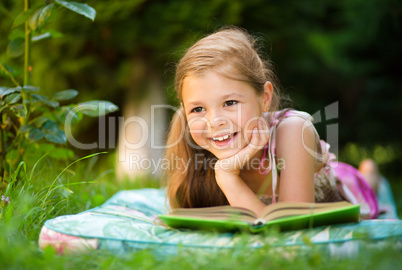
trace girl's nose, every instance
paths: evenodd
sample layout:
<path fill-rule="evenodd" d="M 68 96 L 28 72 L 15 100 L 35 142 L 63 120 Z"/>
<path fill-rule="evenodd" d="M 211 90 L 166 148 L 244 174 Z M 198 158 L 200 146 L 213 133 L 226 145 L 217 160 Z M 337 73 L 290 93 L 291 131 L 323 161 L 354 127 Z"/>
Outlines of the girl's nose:
<path fill-rule="evenodd" d="M 230 118 L 223 113 L 221 112 L 223 111 L 215 110 L 217 111 L 212 111 L 209 116 L 209 122 L 212 128 L 220 127 L 226 125 L 230 122 Z"/>
<path fill-rule="evenodd" d="M 213 118 L 212 118 L 210 122 L 212 127 L 218 127 L 223 126 L 228 123 L 228 118 L 223 116 L 218 116 Z"/>

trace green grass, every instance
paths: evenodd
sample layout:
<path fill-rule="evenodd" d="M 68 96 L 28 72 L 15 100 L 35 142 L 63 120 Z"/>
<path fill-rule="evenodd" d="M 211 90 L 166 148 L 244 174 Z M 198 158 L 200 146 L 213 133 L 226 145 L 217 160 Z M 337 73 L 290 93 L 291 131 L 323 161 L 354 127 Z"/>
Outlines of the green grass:
<path fill-rule="evenodd" d="M 21 167 L 23 178 L 18 180 L 8 192 L 12 202 L 3 209 L 0 224 L 0 269 L 139 269 L 297 269 L 394 269 L 402 260 L 401 247 L 396 248 L 386 242 L 379 246 L 368 241 L 361 252 L 332 258 L 318 246 L 306 244 L 305 248 L 296 250 L 292 248 L 275 248 L 268 245 L 259 249 L 249 249 L 240 244 L 232 249 L 227 249 L 211 252 L 207 250 L 197 251 L 181 248 L 177 255 L 161 257 L 151 250 L 144 250 L 123 255 L 118 255 L 103 251 L 94 251 L 87 254 L 58 256 L 52 248 L 48 248 L 44 251 L 39 251 L 37 243 L 40 230 L 46 220 L 60 215 L 73 214 L 98 206 L 103 203 L 119 190 L 160 186 L 157 182 L 145 179 L 134 182 L 115 182 L 113 170 L 96 162 L 97 156 L 75 162 L 70 166 L 57 166 L 50 160 L 45 158 L 37 162 L 37 166 L 33 169 Z"/>

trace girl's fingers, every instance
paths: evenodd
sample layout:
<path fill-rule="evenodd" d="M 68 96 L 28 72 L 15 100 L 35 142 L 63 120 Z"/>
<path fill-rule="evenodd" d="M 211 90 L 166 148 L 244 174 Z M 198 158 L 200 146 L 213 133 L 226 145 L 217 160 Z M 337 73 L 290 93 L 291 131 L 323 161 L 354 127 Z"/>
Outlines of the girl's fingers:
<path fill-rule="evenodd" d="M 253 129 L 251 138 L 250 142 L 245 148 L 241 150 L 238 154 L 243 156 L 245 158 L 243 159 L 239 159 L 244 161 L 245 162 L 252 156 L 261 149 L 268 143 L 270 137 L 268 124 L 266 122 L 262 117 L 258 119 L 257 124 L 257 128 Z"/>
<path fill-rule="evenodd" d="M 231 171 L 238 172 L 252 157 L 268 143 L 270 137 L 268 124 L 266 122 L 264 118 L 259 118 L 257 124 L 257 128 L 254 128 L 252 131 L 250 142 L 247 146 L 238 152 L 235 156 L 228 158 L 228 160 L 231 160 L 232 164 Z"/>

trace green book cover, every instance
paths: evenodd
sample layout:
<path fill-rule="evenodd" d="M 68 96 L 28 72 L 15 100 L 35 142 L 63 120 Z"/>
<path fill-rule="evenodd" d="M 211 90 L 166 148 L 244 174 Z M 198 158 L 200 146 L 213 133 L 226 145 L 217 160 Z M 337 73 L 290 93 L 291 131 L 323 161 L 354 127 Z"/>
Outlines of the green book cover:
<path fill-rule="evenodd" d="M 348 202 L 320 203 L 296 203 L 280 202 L 266 207 L 260 216 L 247 209 L 237 207 L 223 206 L 200 208 L 178 208 L 165 215 L 159 215 L 160 219 L 168 226 L 172 228 L 182 228 L 206 230 L 222 232 L 243 231 L 248 231 L 253 233 L 257 233 L 271 227 L 277 227 L 281 231 L 294 230 L 329 225 L 348 223 L 359 222 L 360 210 L 360 205 L 354 205 Z"/>

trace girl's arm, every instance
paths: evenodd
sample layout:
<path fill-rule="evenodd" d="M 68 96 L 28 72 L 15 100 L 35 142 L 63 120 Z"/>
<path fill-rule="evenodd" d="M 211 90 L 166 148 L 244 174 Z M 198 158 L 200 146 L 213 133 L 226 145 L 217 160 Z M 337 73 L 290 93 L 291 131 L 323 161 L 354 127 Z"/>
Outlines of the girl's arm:
<path fill-rule="evenodd" d="M 239 175 L 235 175 L 230 173 L 222 172 L 216 172 L 215 174 L 217 183 L 225 195 L 227 199 L 231 206 L 243 207 L 249 209 L 253 211 L 259 215 L 262 211 L 265 206 L 266 206 L 256 195 L 242 179 Z"/>
<path fill-rule="evenodd" d="M 237 206 L 249 209 L 259 214 L 265 206 L 256 195 L 243 180 L 239 175 L 242 167 L 260 150 L 265 146 L 269 139 L 269 129 L 266 122 L 262 117 L 258 121 L 258 130 L 254 128 L 250 143 L 250 144 L 238 152 L 237 154 L 232 157 L 218 161 L 215 166 L 215 175 L 218 186 L 221 188 L 231 206 Z"/>
<path fill-rule="evenodd" d="M 314 128 L 311 124 L 303 129 L 305 120 L 299 117 L 290 117 L 281 122 L 278 127 L 276 137 L 276 159 L 281 160 L 282 169 L 280 174 L 279 195 L 279 201 L 306 202 L 314 202 L 314 174 L 317 161 L 315 157 L 309 153 L 306 149 L 310 149 L 316 151 L 316 136 Z M 239 152 L 236 159 L 231 158 L 218 161 L 215 167 L 215 174 L 217 182 L 227 198 L 231 206 L 237 206 L 247 208 L 259 214 L 265 206 L 261 201 L 242 179 L 239 175 L 241 166 L 248 161 L 247 157 L 251 156 L 265 145 L 269 138 L 262 132 L 256 132 L 253 136 L 250 144 L 255 147 L 247 147 Z M 260 131 L 265 129 L 259 125 Z M 241 164 L 233 162 L 239 160 Z"/>
<path fill-rule="evenodd" d="M 281 164 L 284 165 L 280 172 L 279 197 L 279 201 L 306 202 L 314 202 L 314 174 L 317 161 L 316 157 L 309 153 L 308 148 L 316 154 L 316 134 L 314 128 L 311 123 L 307 123 L 303 118 L 297 117 L 289 117 L 282 121 L 277 127 L 276 142 L 276 150 L 277 160 L 281 160 Z"/>

